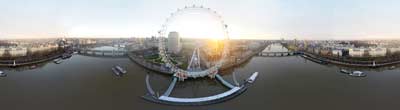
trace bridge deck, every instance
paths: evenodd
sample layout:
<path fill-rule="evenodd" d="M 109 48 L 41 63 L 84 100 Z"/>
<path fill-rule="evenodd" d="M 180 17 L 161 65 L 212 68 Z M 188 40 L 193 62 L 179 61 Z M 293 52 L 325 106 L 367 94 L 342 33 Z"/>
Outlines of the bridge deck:
<path fill-rule="evenodd" d="M 155 93 L 152 88 L 149 82 L 149 75 L 147 75 L 146 78 L 146 84 L 148 92 L 152 95 L 156 94 Z"/>
<path fill-rule="evenodd" d="M 245 91 L 253 82 L 256 78 L 258 74 L 258 72 L 254 73 L 253 73 L 251 77 L 242 85 L 239 87 L 234 87 L 228 91 L 215 95 L 206 97 L 192 98 L 180 98 L 165 96 L 161 96 L 157 98 L 156 96 L 147 94 L 148 95 L 143 96 L 143 98 L 149 101 L 150 101 L 162 104 L 175 105 L 204 105 L 217 103 L 231 99 L 239 95 Z"/>
<path fill-rule="evenodd" d="M 167 97 L 171 94 L 172 90 L 173 90 L 178 78 L 176 77 L 174 77 L 173 80 L 166 91 L 162 96 L 167 96 Z"/>
<path fill-rule="evenodd" d="M 236 87 L 234 86 L 230 83 L 223 79 L 222 76 L 221 76 L 218 74 L 216 74 L 216 79 L 217 79 L 225 86 L 231 89 L 234 88 Z"/>
<path fill-rule="evenodd" d="M 274 54 L 287 53 L 296 53 L 291 51 L 285 52 L 269 52 L 263 51 L 262 53 L 270 54 Z"/>
<path fill-rule="evenodd" d="M 185 103 L 192 102 L 202 102 L 214 100 L 222 98 L 230 95 L 238 91 L 239 89 L 240 91 L 240 87 L 235 87 L 230 90 L 223 93 L 211 96 L 206 97 L 194 98 L 179 98 L 164 96 L 159 97 L 159 101 L 160 100 L 175 102 L 181 102 Z"/>
<path fill-rule="evenodd" d="M 299 54 L 296 52 L 288 51 L 290 52 L 261 52 L 260 51 L 259 56 L 268 57 L 279 57 L 294 56 Z"/>

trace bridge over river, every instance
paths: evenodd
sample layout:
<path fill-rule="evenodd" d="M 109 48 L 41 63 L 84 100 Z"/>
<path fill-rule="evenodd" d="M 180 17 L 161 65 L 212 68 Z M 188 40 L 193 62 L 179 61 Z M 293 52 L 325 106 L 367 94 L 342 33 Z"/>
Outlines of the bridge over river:
<path fill-rule="evenodd" d="M 265 44 L 268 45 L 262 52 L 258 53 L 258 56 L 265 57 L 281 57 L 290 56 L 294 56 L 299 54 L 298 52 L 289 50 L 285 47 L 284 47 L 282 43 L 278 42 L 273 42 Z"/>
<path fill-rule="evenodd" d="M 247 80 L 244 84 L 237 86 L 235 86 L 224 80 L 221 76 L 217 74 L 216 77 L 217 80 L 230 89 L 230 90 L 227 91 L 222 93 L 210 96 L 205 97 L 191 98 L 183 98 L 173 97 L 169 96 L 173 90 L 174 87 L 179 78 L 175 77 L 174 76 L 173 80 L 168 88 L 164 93 L 164 94 L 158 97 L 155 93 L 150 84 L 149 83 L 149 76 L 146 77 L 146 85 L 149 93 L 146 95 L 142 97 L 145 99 L 154 102 L 163 104 L 174 105 L 204 105 L 217 103 L 228 100 L 237 96 L 244 92 L 253 82 L 257 78 L 258 74 L 258 72 L 254 72 Z"/>
<path fill-rule="evenodd" d="M 110 50 L 102 50 L 86 49 L 79 49 L 78 52 L 78 54 L 86 56 L 102 57 L 124 57 L 126 56 L 128 51 L 124 49 Z"/>
<path fill-rule="evenodd" d="M 298 52 L 294 52 L 290 51 L 288 52 L 261 52 L 257 55 L 259 56 L 266 57 L 281 57 L 290 56 L 294 56 L 300 54 Z"/>

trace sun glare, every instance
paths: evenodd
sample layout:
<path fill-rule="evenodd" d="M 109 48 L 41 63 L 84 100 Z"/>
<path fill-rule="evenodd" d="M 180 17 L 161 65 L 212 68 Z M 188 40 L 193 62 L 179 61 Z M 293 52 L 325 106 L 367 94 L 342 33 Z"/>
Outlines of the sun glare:
<path fill-rule="evenodd" d="M 186 13 L 178 15 L 174 18 L 172 22 L 168 24 L 167 34 L 168 32 L 174 31 L 179 32 L 182 38 L 191 38 L 210 39 L 223 39 L 225 38 L 224 33 L 224 29 L 222 24 L 220 20 L 214 16 L 211 15 L 206 13 L 198 13 L 194 12 L 192 13 Z"/>

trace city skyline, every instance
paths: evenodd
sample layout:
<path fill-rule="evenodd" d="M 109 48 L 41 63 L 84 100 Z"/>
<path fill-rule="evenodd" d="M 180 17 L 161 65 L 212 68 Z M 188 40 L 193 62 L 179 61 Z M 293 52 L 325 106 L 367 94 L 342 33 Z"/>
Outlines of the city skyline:
<path fill-rule="evenodd" d="M 0 39 L 29 38 L 50 38 L 66 36 L 69 37 L 87 37 L 91 38 L 98 37 L 102 38 L 109 37 L 119 38 L 120 37 L 148 37 L 156 35 L 166 17 L 177 9 L 194 4 L 212 8 L 218 12 L 229 26 L 230 36 L 235 39 L 278 39 L 283 38 L 287 39 L 322 40 L 352 40 L 375 39 L 399 39 L 400 33 L 395 31 L 400 30 L 400 15 L 395 14 L 399 9 L 396 4 L 400 3 L 399 1 L 391 0 L 378 1 L 368 0 L 362 0 L 346 1 L 342 0 L 334 1 L 324 1 L 310 0 L 292 1 L 272 0 L 264 1 L 260 0 L 242 1 L 197 1 L 177 0 L 173 1 L 147 0 L 132 1 L 124 0 L 118 2 L 112 1 L 95 1 L 91 0 L 81 1 L 76 0 L 68 1 L 57 1 L 41 0 L 37 1 L 29 0 L 5 0 L 0 3 L 2 16 L 0 14 Z"/>

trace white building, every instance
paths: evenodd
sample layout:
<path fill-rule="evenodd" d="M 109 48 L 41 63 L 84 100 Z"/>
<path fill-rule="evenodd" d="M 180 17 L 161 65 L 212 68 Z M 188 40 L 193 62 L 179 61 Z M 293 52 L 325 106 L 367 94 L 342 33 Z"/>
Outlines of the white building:
<path fill-rule="evenodd" d="M 388 48 L 388 52 L 389 51 L 392 53 L 400 53 L 400 47 L 398 48 Z"/>
<path fill-rule="evenodd" d="M 2 57 L 5 52 L 6 49 L 5 48 L 1 48 L 0 46 L 0 57 Z"/>
<path fill-rule="evenodd" d="M 167 46 L 168 51 L 166 52 L 170 53 L 177 54 L 181 51 L 182 48 L 181 39 L 179 36 L 179 33 L 177 32 L 170 32 L 168 36 L 168 46 L 167 44 L 168 48 Z"/>
<path fill-rule="evenodd" d="M 363 57 L 363 56 L 365 53 L 365 49 L 361 48 L 352 48 L 350 49 L 349 50 L 349 55 L 352 57 Z"/>
<path fill-rule="evenodd" d="M 9 50 L 11 56 L 18 57 L 22 56 L 26 56 L 27 52 L 27 48 L 10 48 L 10 52 Z"/>
<path fill-rule="evenodd" d="M 52 45 L 48 44 L 50 45 L 43 45 L 35 47 L 31 47 L 30 50 L 31 52 L 35 53 L 36 52 L 40 52 L 47 51 L 56 50 L 58 47 L 58 45 L 54 44 L 56 45 Z"/>
<path fill-rule="evenodd" d="M 385 48 L 370 48 L 369 51 L 369 55 L 373 57 L 379 57 L 386 56 L 387 52 L 387 49 Z"/>
<path fill-rule="evenodd" d="M 336 49 L 334 50 L 332 50 L 333 57 L 334 56 L 342 56 L 343 54 L 342 50 Z"/>
<path fill-rule="evenodd" d="M 95 44 L 98 42 L 96 40 L 88 39 L 79 39 L 79 44 L 84 45 L 91 44 Z"/>

